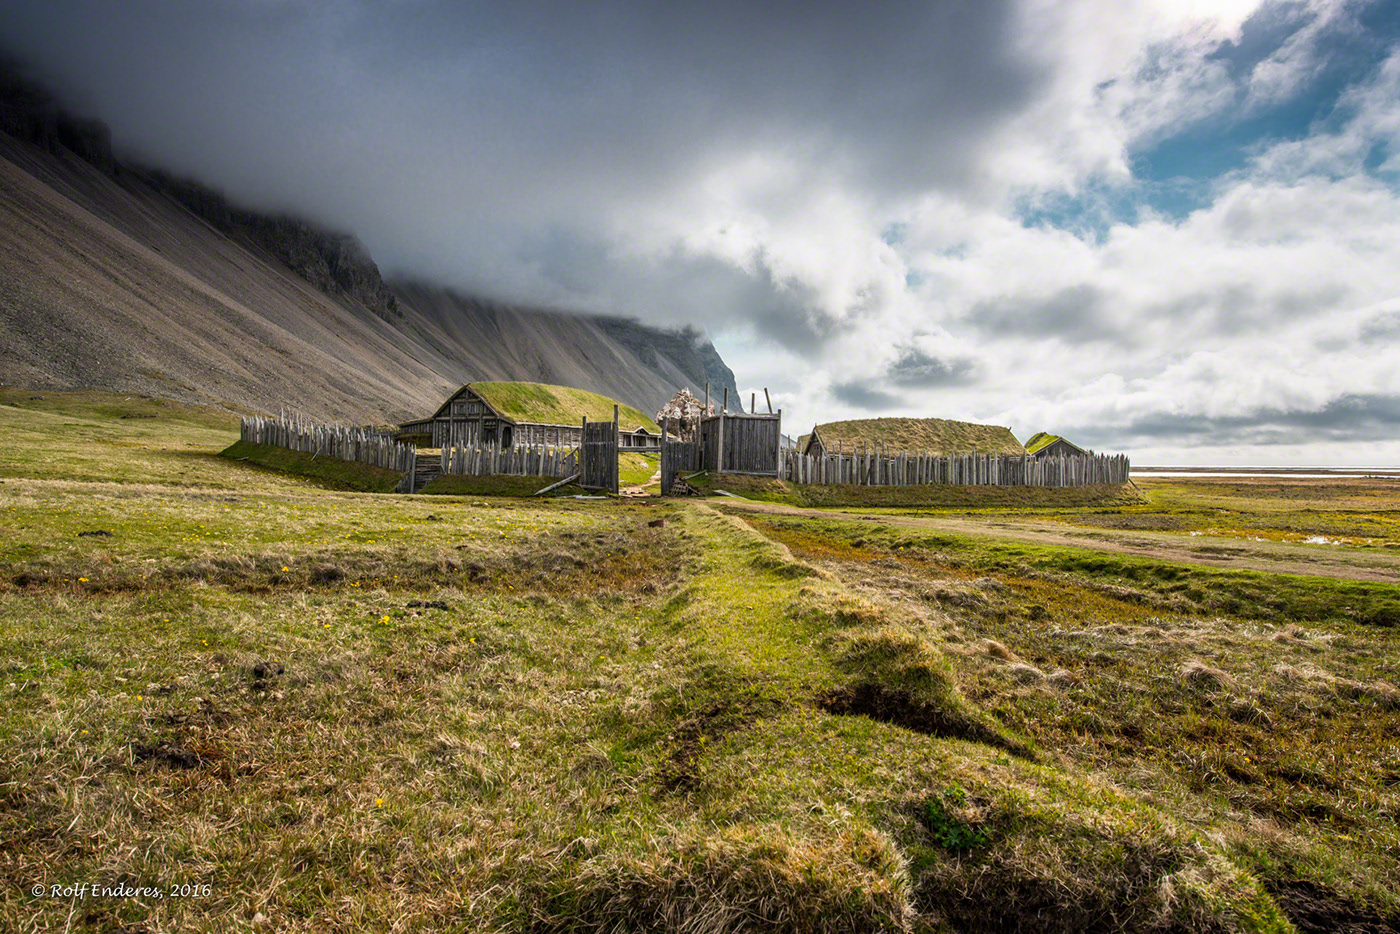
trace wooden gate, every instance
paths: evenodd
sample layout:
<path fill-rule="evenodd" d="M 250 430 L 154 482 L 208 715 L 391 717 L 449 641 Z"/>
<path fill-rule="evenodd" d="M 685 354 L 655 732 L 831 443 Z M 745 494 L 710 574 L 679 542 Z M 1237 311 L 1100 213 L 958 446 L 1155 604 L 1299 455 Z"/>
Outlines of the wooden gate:
<path fill-rule="evenodd" d="M 582 438 L 579 450 L 580 487 L 589 490 L 599 490 L 617 495 L 619 487 L 618 460 L 618 425 L 619 407 L 614 405 L 614 419 L 610 422 L 590 422 L 584 417 L 582 424 Z"/>
<path fill-rule="evenodd" d="M 698 470 L 700 459 L 695 441 L 663 440 L 661 454 L 661 491 L 663 495 L 669 495 L 676 473 L 687 474 Z"/>

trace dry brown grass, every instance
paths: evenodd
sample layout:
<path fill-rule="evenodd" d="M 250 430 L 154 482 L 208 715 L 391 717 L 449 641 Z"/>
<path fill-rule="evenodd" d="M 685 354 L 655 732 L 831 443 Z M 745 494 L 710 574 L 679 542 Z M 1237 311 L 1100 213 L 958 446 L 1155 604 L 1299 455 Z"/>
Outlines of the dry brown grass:
<path fill-rule="evenodd" d="M 1221 690 L 1234 684 L 1235 679 L 1225 672 L 1209 665 L 1197 659 L 1192 659 L 1180 668 L 1180 675 L 1186 682 L 1194 687 L 1210 690 Z"/>

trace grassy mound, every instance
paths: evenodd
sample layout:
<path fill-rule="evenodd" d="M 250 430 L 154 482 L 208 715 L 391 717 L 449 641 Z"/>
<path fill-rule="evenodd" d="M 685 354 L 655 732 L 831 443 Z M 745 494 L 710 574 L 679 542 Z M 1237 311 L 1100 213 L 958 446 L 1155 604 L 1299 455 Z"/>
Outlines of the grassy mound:
<path fill-rule="evenodd" d="M 871 451 L 882 445 L 892 454 L 899 452 L 919 453 L 925 451 L 941 454 L 995 454 L 1022 456 L 1026 450 L 1006 427 L 935 418 L 881 417 L 875 418 L 832 422 L 818 425 L 816 429 L 828 453 L 836 453 L 839 448 L 849 453 L 859 445 Z"/>
<path fill-rule="evenodd" d="M 1140 504 L 1145 501 L 1142 495 L 1132 484 L 1094 485 L 1068 488 L 952 485 L 882 486 L 792 484 L 772 478 L 727 474 L 718 477 L 706 474 L 689 482 L 706 493 L 720 489 L 752 499 L 805 507 L 858 507 L 1046 508 Z"/>
<path fill-rule="evenodd" d="M 221 452 L 221 456 L 240 462 L 245 462 L 269 469 L 315 479 L 331 488 L 362 492 L 391 493 L 396 490 L 403 477 L 401 473 L 366 464 L 322 457 L 278 447 L 238 441 Z"/>
<path fill-rule="evenodd" d="M 577 426 L 585 415 L 591 422 L 612 420 L 615 401 L 605 396 L 576 388 L 528 382 L 473 382 L 470 386 L 500 414 L 517 422 L 525 422 Z M 661 430 L 651 418 L 633 407 L 619 404 L 620 429 L 630 430 L 642 425 L 655 435 Z"/>

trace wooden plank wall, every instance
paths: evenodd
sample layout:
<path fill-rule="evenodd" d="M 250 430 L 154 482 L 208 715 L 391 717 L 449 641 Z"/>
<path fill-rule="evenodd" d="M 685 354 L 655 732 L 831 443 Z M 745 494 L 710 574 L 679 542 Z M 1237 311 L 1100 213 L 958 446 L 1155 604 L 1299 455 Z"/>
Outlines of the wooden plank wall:
<path fill-rule="evenodd" d="M 400 486 L 400 492 L 410 492 L 416 465 L 416 447 L 395 441 L 391 436 L 357 427 L 318 424 L 294 415 L 290 417 L 284 413 L 276 419 L 251 416 L 241 418 L 240 435 L 242 440 L 348 461 L 364 463 L 404 474 L 406 479 Z"/>
<path fill-rule="evenodd" d="M 663 442 L 661 452 L 661 486 L 663 495 L 669 494 L 676 473 L 689 473 L 699 469 L 699 458 L 695 442 L 668 439 Z"/>
<path fill-rule="evenodd" d="M 1038 458 L 1030 456 L 983 455 L 888 454 L 878 449 L 826 454 L 822 456 L 806 456 L 791 450 L 780 451 L 779 477 L 789 482 L 804 484 L 845 484 L 879 486 L 899 486 L 929 484 L 1067 487 L 1095 484 L 1120 484 L 1128 481 L 1130 465 L 1127 455 L 1100 455 L 1092 454 Z"/>
<path fill-rule="evenodd" d="M 700 448 L 700 468 L 717 473 L 736 473 L 769 476 L 778 476 L 780 467 L 781 410 L 775 414 L 721 413 L 702 419 L 698 433 Z"/>
<path fill-rule="evenodd" d="M 579 452 L 580 486 L 586 489 L 600 490 L 617 494 L 619 486 L 618 457 L 618 408 L 616 405 L 612 422 L 588 422 L 585 417 L 582 424 L 582 441 Z"/>
<path fill-rule="evenodd" d="M 577 450 L 554 446 L 531 446 L 503 449 L 493 446 L 457 446 L 441 449 L 441 472 L 445 474 L 479 476 L 502 474 L 518 476 L 564 477 L 577 472 L 578 457 Z"/>

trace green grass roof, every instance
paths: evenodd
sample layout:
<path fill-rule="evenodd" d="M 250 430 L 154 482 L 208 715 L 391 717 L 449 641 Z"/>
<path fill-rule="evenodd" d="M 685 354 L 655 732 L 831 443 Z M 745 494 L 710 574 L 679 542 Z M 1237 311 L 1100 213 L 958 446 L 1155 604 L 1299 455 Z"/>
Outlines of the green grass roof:
<path fill-rule="evenodd" d="M 1084 450 L 1061 436 L 1039 431 L 1026 442 L 1027 453 L 1033 454 L 1045 448 L 1058 441 L 1063 441 L 1077 450 Z"/>
<path fill-rule="evenodd" d="M 469 386 L 500 414 L 518 423 L 522 422 L 561 425 L 578 425 L 584 415 L 591 421 L 612 421 L 614 404 L 620 404 L 620 428 L 631 430 L 640 425 L 655 433 L 659 433 L 659 426 L 639 410 L 602 395 L 575 388 L 528 382 L 472 382 Z"/>
<path fill-rule="evenodd" d="M 887 453 L 920 453 L 926 451 L 941 454 L 959 454 L 968 453 L 1022 455 L 1027 452 L 1007 427 L 987 425 L 934 418 L 893 417 L 832 422 L 819 425 L 815 429 L 829 453 L 834 453 L 838 445 L 849 451 L 857 444 L 863 443 L 872 447 L 882 442 Z"/>

